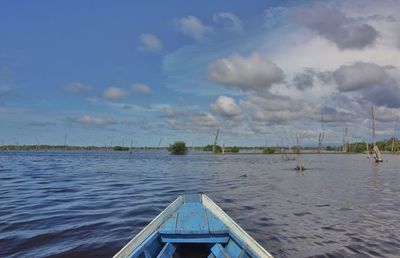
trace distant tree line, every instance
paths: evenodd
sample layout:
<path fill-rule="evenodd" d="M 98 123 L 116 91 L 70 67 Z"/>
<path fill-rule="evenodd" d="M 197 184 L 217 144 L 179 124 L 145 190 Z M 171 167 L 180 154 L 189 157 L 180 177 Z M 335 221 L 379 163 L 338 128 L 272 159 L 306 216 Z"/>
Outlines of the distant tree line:
<path fill-rule="evenodd" d="M 392 145 L 393 147 L 393 152 L 400 152 L 400 140 L 392 137 L 386 140 L 378 141 L 376 143 L 380 151 L 391 152 L 392 150 Z M 353 143 L 348 143 L 347 148 L 348 152 L 359 153 L 365 153 L 367 150 L 367 143 L 368 145 L 368 150 L 371 152 L 373 148 L 373 144 L 372 143 L 360 142 L 355 142 Z M 341 148 L 343 147 L 342 145 Z"/>
<path fill-rule="evenodd" d="M 223 152 L 223 148 L 219 145 L 213 145 L 209 144 L 209 145 L 204 146 L 202 150 L 207 152 L 211 152 L 214 151 L 214 153 L 221 153 Z M 233 147 L 224 147 L 224 152 L 229 153 L 238 153 L 240 150 L 240 148 L 236 146 L 231 146 Z"/>
<path fill-rule="evenodd" d="M 111 150 L 116 151 L 129 151 L 130 147 L 120 146 L 78 146 L 50 145 L 2 145 L 1 147 L 0 145 L 0 150 L 11 150 L 9 151 L 18 150 L 32 151 L 35 150 L 86 150 L 107 151 Z M 152 150 L 167 149 L 164 147 L 157 147 L 146 146 L 142 147 L 136 147 L 133 149 L 140 150 Z"/>
<path fill-rule="evenodd" d="M 11 151 L 18 150 L 32 151 L 37 150 L 71 150 L 104 151 L 129 151 L 130 147 L 120 146 L 79 146 L 57 145 L 2 145 L 0 148 L 1 151 L 7 150 Z M 237 153 L 241 150 L 257 150 L 261 151 L 265 154 L 281 153 L 283 149 L 292 153 L 296 153 L 300 151 L 299 146 L 285 147 L 264 147 L 233 146 L 229 147 L 224 147 L 224 153 Z M 189 150 L 184 141 L 178 141 L 168 147 L 151 147 L 147 146 L 143 147 L 134 147 L 133 150 L 157 150 L 168 149 L 172 154 L 176 150 L 181 153 L 184 149 L 184 154 Z M 389 138 L 389 139 L 375 142 L 381 151 L 390 152 L 392 151 L 392 145 L 394 152 L 400 152 L 400 140 L 397 138 Z M 356 153 L 365 153 L 367 150 L 367 143 L 359 141 L 347 144 L 347 152 Z M 192 150 L 204 151 L 209 152 L 222 153 L 222 146 L 210 144 L 203 147 L 195 146 L 191 147 Z M 338 145 L 336 146 L 327 146 L 322 149 L 328 152 L 342 151 L 343 146 Z M 316 147 L 309 146 L 300 148 L 303 150 L 316 150 Z M 371 153 L 373 147 L 372 143 L 368 143 L 368 148 Z"/>

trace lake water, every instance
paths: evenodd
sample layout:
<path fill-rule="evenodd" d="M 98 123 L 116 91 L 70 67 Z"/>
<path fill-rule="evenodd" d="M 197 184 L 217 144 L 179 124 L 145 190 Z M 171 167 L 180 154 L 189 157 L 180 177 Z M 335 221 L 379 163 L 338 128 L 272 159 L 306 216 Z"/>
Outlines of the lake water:
<path fill-rule="evenodd" d="M 206 193 L 266 249 L 276 257 L 400 257 L 400 156 L 386 155 L 383 163 L 375 164 L 364 155 L 302 155 L 297 158 L 303 160 L 308 170 L 303 173 L 296 172 L 294 168 L 298 161 L 283 161 L 279 155 L 215 155 L 198 152 L 182 156 L 173 156 L 163 151 L 126 153 L 110 152 L 32 152 L 0 152 L 0 257 L 111 257 L 174 199 L 184 193 Z"/>

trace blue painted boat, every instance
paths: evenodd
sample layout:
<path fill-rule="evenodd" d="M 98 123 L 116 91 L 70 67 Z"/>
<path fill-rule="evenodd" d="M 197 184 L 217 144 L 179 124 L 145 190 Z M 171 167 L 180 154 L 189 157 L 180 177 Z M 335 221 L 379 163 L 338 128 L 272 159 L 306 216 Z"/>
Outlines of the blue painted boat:
<path fill-rule="evenodd" d="M 134 258 L 138 257 L 142 258 L 181 257 L 199 257 L 218 258 L 222 257 L 226 258 L 231 257 L 256 257 L 271 258 L 272 256 L 237 224 L 219 207 L 208 197 L 202 194 L 180 196 L 173 202 L 113 257 L 116 258 Z"/>

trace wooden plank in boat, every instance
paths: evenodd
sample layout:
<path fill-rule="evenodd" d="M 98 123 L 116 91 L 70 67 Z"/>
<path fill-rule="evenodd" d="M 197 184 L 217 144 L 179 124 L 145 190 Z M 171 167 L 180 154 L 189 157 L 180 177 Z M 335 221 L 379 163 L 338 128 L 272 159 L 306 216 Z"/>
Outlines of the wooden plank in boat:
<path fill-rule="evenodd" d="M 172 256 L 174 253 L 176 249 L 176 248 L 173 244 L 169 243 L 167 243 L 160 252 L 157 256 L 156 258 L 168 258 L 172 257 Z"/>
<path fill-rule="evenodd" d="M 243 257 L 244 252 L 242 252 L 242 248 L 240 247 L 231 239 L 225 247 L 225 249 L 228 254 L 233 257 L 239 257 L 239 255 L 243 255 L 241 256 Z"/>
<path fill-rule="evenodd" d="M 186 203 L 182 205 L 178 211 L 177 223 L 176 224 L 176 233 L 181 234 L 209 234 L 209 229 L 207 219 L 206 211 L 203 206 L 199 203 Z"/>
<path fill-rule="evenodd" d="M 215 244 L 211 249 L 213 255 L 217 258 L 231 258 L 231 257 L 226 251 L 221 244 Z"/>
<path fill-rule="evenodd" d="M 185 200 L 184 199 L 185 203 L 201 203 L 201 194 L 189 194 L 184 196 Z"/>
<path fill-rule="evenodd" d="M 209 232 L 218 234 L 219 233 L 228 233 L 229 231 L 228 227 L 218 218 L 210 211 L 208 210 L 206 210 L 208 223 L 209 225 Z"/>
<path fill-rule="evenodd" d="M 228 242 L 230 238 L 229 235 L 212 235 L 204 234 L 200 235 L 184 234 L 173 234 L 171 235 L 161 235 L 161 241 L 165 243 L 224 243 L 224 244 Z"/>
<path fill-rule="evenodd" d="M 175 234 L 176 232 L 177 214 L 178 213 L 174 213 L 170 218 L 168 218 L 166 222 L 164 222 L 159 229 L 159 233 L 164 234 Z"/>

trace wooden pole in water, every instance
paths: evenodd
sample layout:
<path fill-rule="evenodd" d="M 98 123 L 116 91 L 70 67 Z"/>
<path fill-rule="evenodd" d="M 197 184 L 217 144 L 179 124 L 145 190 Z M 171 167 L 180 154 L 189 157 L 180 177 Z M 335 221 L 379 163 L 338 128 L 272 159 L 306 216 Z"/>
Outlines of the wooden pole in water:
<path fill-rule="evenodd" d="M 375 131 L 375 119 L 373 106 L 371 106 L 372 125 L 373 133 L 373 155 L 376 162 L 382 162 L 383 160 L 381 158 L 380 151 L 377 145 L 376 146 Z"/>
<path fill-rule="evenodd" d="M 392 141 L 391 152 L 394 153 L 394 149 L 395 135 L 398 123 L 398 120 L 396 120 L 396 122 L 393 132 L 393 137 Z"/>
<path fill-rule="evenodd" d="M 319 138 L 318 153 L 322 152 L 321 151 L 322 146 L 324 138 L 324 122 L 323 111 L 321 114 L 322 133 L 319 134 Z"/>
<path fill-rule="evenodd" d="M 213 148 L 213 152 L 215 152 L 215 150 L 217 143 L 219 132 L 219 128 L 217 128 L 217 130 L 214 142 Z"/>
<path fill-rule="evenodd" d="M 67 137 L 67 133 L 65 134 L 64 143 L 64 152 L 66 149 Z"/>
<path fill-rule="evenodd" d="M 35 135 L 36 144 L 37 142 L 36 149 L 37 151 L 39 148 L 40 143 L 37 137 Z"/>
<path fill-rule="evenodd" d="M 343 152 L 346 152 L 344 153 L 348 152 L 347 145 L 348 141 L 347 140 L 347 135 L 348 133 L 347 128 L 344 128 L 343 135 Z"/>
<path fill-rule="evenodd" d="M 373 148 L 375 149 L 376 142 L 375 139 L 375 123 L 374 110 L 372 105 L 371 108 L 372 123 L 373 139 Z"/>

